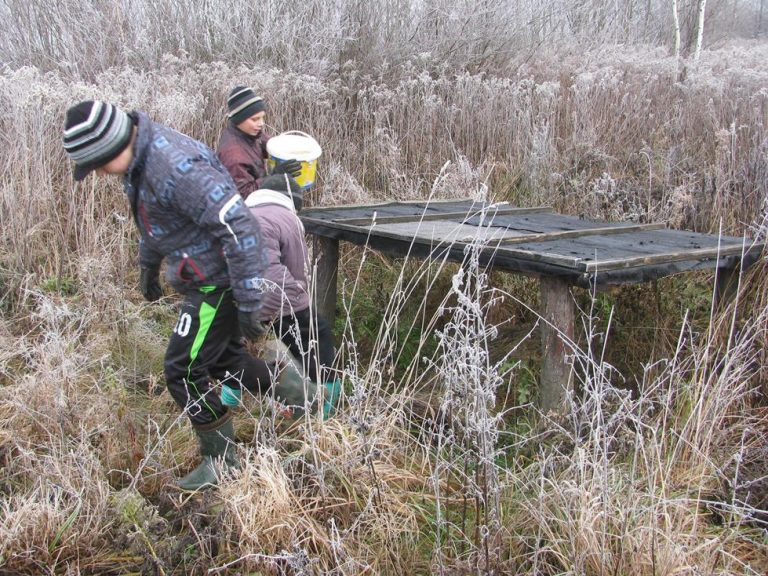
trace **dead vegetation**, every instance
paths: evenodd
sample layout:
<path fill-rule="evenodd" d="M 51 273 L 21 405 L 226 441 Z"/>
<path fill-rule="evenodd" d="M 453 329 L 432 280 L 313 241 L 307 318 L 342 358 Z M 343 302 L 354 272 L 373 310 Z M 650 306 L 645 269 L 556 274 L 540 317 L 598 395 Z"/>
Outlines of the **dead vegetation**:
<path fill-rule="evenodd" d="M 34 1 L 0 43 L 5 66 L 0 77 L 0 236 L 0 572 L 11 574 L 695 574 L 764 574 L 768 569 L 766 526 L 766 305 L 764 263 L 743 276 L 738 301 L 704 321 L 684 308 L 694 300 L 667 284 L 664 308 L 633 297 L 645 324 L 668 330 L 633 343 L 631 373 L 619 374 L 604 354 L 621 314 L 598 295 L 584 295 L 581 345 L 571 351 L 583 396 L 572 398 L 564 415 L 538 414 L 529 402 L 535 394 L 535 362 L 520 361 L 535 334 L 515 314 L 536 322 L 529 284 L 486 274 L 469 253 L 463 268 L 441 262 L 393 262 L 365 249 L 343 251 L 338 364 L 346 390 L 339 417 L 288 423 L 262 398 L 247 398 L 235 421 L 243 469 L 224 479 L 218 491 L 189 497 L 172 486 L 196 459 L 191 430 L 162 387 L 162 354 L 177 300 L 171 295 L 155 306 L 143 303 L 136 288 L 136 237 L 118 181 L 73 183 L 59 138 L 65 108 L 76 100 L 97 97 L 145 112 L 212 145 L 219 133 L 226 94 L 233 84 L 248 83 L 267 97 L 272 127 L 311 132 L 324 147 L 317 186 L 307 200 L 315 204 L 474 196 L 616 220 L 663 221 L 672 226 L 764 237 L 768 176 L 766 47 L 757 41 L 712 44 L 683 79 L 669 50 L 636 43 L 667 41 L 661 1 L 645 3 L 653 12 L 621 12 L 606 27 L 607 3 L 582 2 L 579 10 L 557 12 L 555 2 L 544 2 L 528 25 L 509 30 L 520 14 L 494 12 L 488 3 L 370 3 L 306 3 L 289 13 L 272 2 L 231 8 L 242 21 L 250 19 L 268 33 L 236 34 L 219 7 L 203 2 L 185 14 L 173 3 L 153 2 L 149 27 L 137 27 L 129 3 L 64 3 L 73 10 L 50 11 Z M 709 2 L 734 35 L 750 35 L 749 6 Z M 93 28 L 71 27 L 76 6 L 92 17 Z M 109 36 L 92 32 L 113 20 L 122 23 Z M 3 15 L 22 15 L 16 2 L 2 2 Z M 697 300 L 710 301 L 707 287 L 687 288 Z M 476 30 L 453 46 L 454 30 Z M 679 3 L 690 20 L 695 3 Z"/>

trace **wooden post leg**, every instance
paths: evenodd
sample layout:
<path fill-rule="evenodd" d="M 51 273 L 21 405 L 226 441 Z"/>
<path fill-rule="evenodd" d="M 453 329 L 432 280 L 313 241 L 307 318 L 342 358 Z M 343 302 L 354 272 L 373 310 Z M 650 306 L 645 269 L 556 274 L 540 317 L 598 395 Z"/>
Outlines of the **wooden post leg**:
<path fill-rule="evenodd" d="M 316 283 L 317 297 L 317 309 L 319 314 L 327 320 L 332 329 L 335 323 L 335 317 L 337 297 L 337 285 L 339 244 L 337 239 L 315 236 L 315 257 L 317 261 L 317 279 Z"/>
<path fill-rule="evenodd" d="M 541 327 L 543 363 L 541 371 L 539 398 L 539 405 L 544 414 L 550 410 L 559 411 L 563 405 L 565 393 L 569 386 L 570 367 L 565 363 L 565 356 L 568 351 L 563 339 L 572 341 L 574 336 L 575 312 L 568 283 L 556 277 L 545 276 L 540 278 L 541 308 L 541 316 L 546 321 Z"/>
<path fill-rule="evenodd" d="M 737 266 L 730 268 L 717 268 L 715 275 L 715 285 L 714 306 L 722 312 L 735 297 L 737 292 L 739 279 L 740 270 Z"/>

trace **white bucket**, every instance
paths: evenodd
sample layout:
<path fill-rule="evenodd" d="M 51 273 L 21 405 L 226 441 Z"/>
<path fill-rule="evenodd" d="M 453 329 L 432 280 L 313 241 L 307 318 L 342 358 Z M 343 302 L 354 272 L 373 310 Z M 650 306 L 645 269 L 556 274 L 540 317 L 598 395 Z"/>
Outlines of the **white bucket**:
<path fill-rule="evenodd" d="M 269 157 L 267 162 L 271 172 L 274 166 L 288 160 L 295 159 L 301 163 L 301 172 L 295 179 L 303 190 L 313 186 L 316 176 L 317 161 L 323 151 L 317 141 L 306 133 L 299 131 L 286 131 L 269 139 L 266 146 Z"/>

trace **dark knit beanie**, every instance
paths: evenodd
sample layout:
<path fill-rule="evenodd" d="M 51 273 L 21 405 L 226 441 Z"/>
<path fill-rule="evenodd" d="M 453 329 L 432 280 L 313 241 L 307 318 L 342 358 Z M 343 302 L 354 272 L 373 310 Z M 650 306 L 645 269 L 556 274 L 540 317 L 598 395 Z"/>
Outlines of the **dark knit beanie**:
<path fill-rule="evenodd" d="M 84 179 L 91 171 L 106 164 L 118 156 L 130 144 L 133 124 L 128 114 L 113 105 L 99 101 L 82 101 L 67 110 L 63 136 L 63 146 L 75 164 L 74 177 L 77 181 Z"/>
<path fill-rule="evenodd" d="M 297 213 L 303 206 L 303 191 L 301 187 L 294 178 L 285 174 L 276 174 L 265 177 L 261 182 L 260 189 L 267 189 L 283 193 L 292 199 Z"/>
<path fill-rule="evenodd" d="M 231 90 L 227 101 L 228 117 L 233 124 L 237 125 L 266 108 L 262 97 L 256 95 L 252 89 L 245 87 L 239 86 Z"/>

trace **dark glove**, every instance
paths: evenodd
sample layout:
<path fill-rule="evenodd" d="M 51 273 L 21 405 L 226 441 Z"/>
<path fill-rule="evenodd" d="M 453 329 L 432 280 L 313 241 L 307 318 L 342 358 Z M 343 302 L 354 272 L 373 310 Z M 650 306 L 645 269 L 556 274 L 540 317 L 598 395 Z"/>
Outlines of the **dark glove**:
<path fill-rule="evenodd" d="M 238 313 L 238 320 L 241 333 L 246 339 L 253 341 L 259 340 L 265 336 L 267 332 L 267 328 L 258 318 L 258 313 L 255 311 L 246 311 L 240 310 Z"/>
<path fill-rule="evenodd" d="M 158 300 L 163 296 L 163 292 L 159 282 L 159 268 L 146 268 L 142 267 L 140 271 L 140 290 L 146 300 L 152 302 Z"/>
<path fill-rule="evenodd" d="M 299 175 L 301 171 L 301 165 L 296 159 L 291 159 L 276 165 L 273 169 L 271 173 L 272 175 L 279 174 L 287 174 L 293 177 L 295 177 Z"/>

